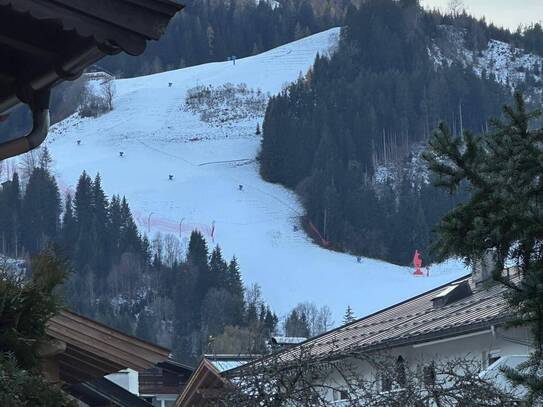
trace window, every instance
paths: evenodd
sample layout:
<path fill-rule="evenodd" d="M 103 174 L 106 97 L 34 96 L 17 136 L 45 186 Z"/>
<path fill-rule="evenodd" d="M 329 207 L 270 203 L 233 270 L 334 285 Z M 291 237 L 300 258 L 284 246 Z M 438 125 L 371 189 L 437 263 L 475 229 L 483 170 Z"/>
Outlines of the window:
<path fill-rule="evenodd" d="M 487 366 L 489 366 L 497 361 L 501 358 L 501 350 L 491 350 L 488 354 Z"/>
<path fill-rule="evenodd" d="M 338 390 L 334 389 L 333 392 L 333 401 L 337 401 L 346 400 L 348 399 L 348 395 L 346 391 L 344 390 Z"/>
<path fill-rule="evenodd" d="M 388 373 L 384 373 L 381 377 L 381 389 L 383 392 L 387 392 L 392 390 L 392 379 Z"/>
<path fill-rule="evenodd" d="M 430 365 L 424 366 L 423 371 L 423 381 L 426 386 L 431 386 L 435 385 L 436 379 L 435 363 L 434 365 L 433 361 Z"/>
<path fill-rule="evenodd" d="M 396 366 L 396 380 L 400 388 L 404 388 L 406 386 L 407 382 L 406 372 L 405 367 L 405 362 L 402 356 L 397 357 Z"/>

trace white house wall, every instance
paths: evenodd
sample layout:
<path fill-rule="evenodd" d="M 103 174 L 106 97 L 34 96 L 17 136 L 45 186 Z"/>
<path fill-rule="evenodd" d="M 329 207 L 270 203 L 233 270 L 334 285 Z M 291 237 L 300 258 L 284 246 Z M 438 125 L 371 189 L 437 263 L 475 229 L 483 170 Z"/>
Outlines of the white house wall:
<path fill-rule="evenodd" d="M 437 362 L 457 359 L 472 360 L 481 364 L 481 370 L 487 367 L 488 356 L 492 352 L 500 356 L 515 355 L 528 355 L 532 349 L 527 344 L 531 341 L 528 328 L 514 328 L 507 330 L 503 328 L 488 329 L 475 335 L 462 335 L 442 341 L 430 341 L 426 343 L 395 348 L 380 352 L 374 357 L 389 357 L 394 360 L 401 355 L 405 361 L 406 369 L 414 370 L 418 367 L 430 364 L 432 361 Z M 352 358 L 346 362 L 351 370 L 369 380 L 374 380 L 380 374 L 367 362 Z M 325 385 L 335 388 L 341 387 L 344 382 L 340 374 L 332 370 L 324 381 Z M 329 401 L 333 400 L 332 391 L 327 389 Z"/>

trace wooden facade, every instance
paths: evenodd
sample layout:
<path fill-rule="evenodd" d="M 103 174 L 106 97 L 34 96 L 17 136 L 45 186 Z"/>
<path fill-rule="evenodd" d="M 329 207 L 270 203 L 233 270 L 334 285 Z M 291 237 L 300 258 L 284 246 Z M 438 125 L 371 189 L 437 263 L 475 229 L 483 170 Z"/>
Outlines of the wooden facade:
<path fill-rule="evenodd" d="M 171 406 L 179 394 L 183 391 L 193 372 L 194 368 L 169 360 L 164 362 L 158 363 L 155 367 L 145 370 L 139 374 L 139 394 L 144 399 L 159 406 L 168 402 Z"/>
<path fill-rule="evenodd" d="M 143 341 L 115 330 L 95 321 L 68 311 L 63 311 L 49 320 L 46 329 L 46 333 L 49 339 L 42 347 L 41 355 L 45 372 L 50 381 L 68 384 L 81 383 L 104 377 L 108 374 L 128 368 L 141 372 L 167 360 L 170 352 L 168 349 Z"/>
<path fill-rule="evenodd" d="M 223 391 L 228 384 L 227 379 L 223 378 L 220 373 L 213 365 L 210 361 L 204 358 L 194 372 L 182 393 L 179 396 L 174 407 L 204 407 L 209 405 L 212 400 L 220 399 Z"/>

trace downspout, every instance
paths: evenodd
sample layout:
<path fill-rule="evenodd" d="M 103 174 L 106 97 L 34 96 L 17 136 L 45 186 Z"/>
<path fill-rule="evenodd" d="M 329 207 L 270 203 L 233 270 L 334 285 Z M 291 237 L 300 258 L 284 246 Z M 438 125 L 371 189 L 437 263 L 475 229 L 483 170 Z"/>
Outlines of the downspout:
<path fill-rule="evenodd" d="M 0 144 L 0 161 L 20 154 L 23 154 L 36 148 L 44 141 L 48 133 L 50 122 L 49 106 L 50 100 L 50 88 L 33 92 L 30 108 L 32 112 L 33 124 L 32 130 L 25 136 L 5 142 Z"/>

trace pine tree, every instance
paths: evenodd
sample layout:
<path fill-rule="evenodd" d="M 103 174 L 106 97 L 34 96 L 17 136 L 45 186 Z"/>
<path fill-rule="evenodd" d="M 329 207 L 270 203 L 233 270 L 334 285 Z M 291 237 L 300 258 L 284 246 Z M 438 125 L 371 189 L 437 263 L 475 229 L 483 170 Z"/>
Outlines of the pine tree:
<path fill-rule="evenodd" d="M 261 135 L 261 132 L 259 123 L 257 123 L 256 130 L 255 134 L 257 135 Z"/>
<path fill-rule="evenodd" d="M 39 167 L 49 171 L 51 168 L 52 158 L 47 147 L 47 145 L 43 145 L 40 150 L 39 160 L 38 163 Z"/>
<path fill-rule="evenodd" d="M 243 316 L 245 311 L 244 288 L 238 264 L 236 257 L 234 256 L 230 262 L 227 269 L 226 287 L 232 296 L 233 302 L 232 319 L 236 325 L 241 325 L 243 321 Z"/>
<path fill-rule="evenodd" d="M 77 228 L 76 221 L 73 210 L 73 204 L 71 195 L 67 193 L 65 200 L 65 207 L 62 219 L 61 234 L 61 242 L 63 247 L 69 256 L 73 256 L 73 250 L 77 235 Z"/>
<path fill-rule="evenodd" d="M 343 323 L 344 325 L 347 324 L 354 322 L 356 319 L 354 315 L 354 313 L 350 305 L 348 305 L 343 318 Z"/>
<path fill-rule="evenodd" d="M 92 198 L 91 202 L 92 208 L 92 234 L 95 240 L 89 249 L 93 251 L 91 257 L 92 263 L 91 267 L 97 272 L 98 277 L 105 277 L 109 271 L 108 269 L 111 262 L 110 245 L 110 237 L 108 234 L 109 229 L 108 202 L 104 192 L 102 188 L 100 175 L 97 174 L 92 184 Z"/>
<path fill-rule="evenodd" d="M 153 319 L 151 315 L 144 311 L 142 311 L 139 316 L 137 327 L 135 331 L 135 336 L 141 339 L 151 342 L 156 342 L 156 335 L 154 331 L 153 324 Z"/>
<path fill-rule="evenodd" d="M 211 277 L 210 285 L 209 288 L 215 286 L 219 288 L 227 288 L 227 269 L 228 267 L 222 256 L 221 248 L 217 245 L 213 250 L 209 262 L 209 266 Z"/>
<path fill-rule="evenodd" d="M 133 218 L 126 198 L 123 196 L 120 206 L 121 233 L 120 236 L 120 249 L 121 253 L 129 252 L 136 253 L 140 253 L 141 247 L 141 241 L 137 226 Z"/>
<path fill-rule="evenodd" d="M 188 322 L 189 329 L 199 330 L 201 326 L 201 314 L 203 301 L 209 289 L 212 285 L 213 279 L 209 269 L 208 256 L 208 250 L 206 242 L 201 233 L 197 231 L 193 231 L 190 238 L 186 262 L 187 260 L 188 271 L 187 276 L 189 285 L 191 289 L 188 293 L 187 300 L 190 304 L 190 306 L 193 311 Z"/>
<path fill-rule="evenodd" d="M 295 308 L 287 317 L 285 321 L 284 326 L 285 335 L 291 337 L 300 337 L 307 338 L 310 336 L 310 332 L 309 325 L 307 320 L 307 316 L 302 312 L 298 312 Z"/>
<path fill-rule="evenodd" d="M 40 167 L 36 167 L 30 176 L 22 203 L 22 212 L 24 215 L 22 218 L 22 242 L 24 246 L 31 254 L 35 254 L 57 239 L 59 230 L 61 206 L 60 194 L 55 180 L 46 169 Z"/>
<path fill-rule="evenodd" d="M 93 219 L 91 206 L 92 204 L 92 182 L 89 176 L 84 171 L 78 181 L 74 198 L 74 210 L 76 221 L 76 237 L 73 262 L 76 269 L 83 271 L 90 261 L 90 248 L 95 240 L 91 234 L 92 230 L 92 219 Z"/>
<path fill-rule="evenodd" d="M 4 253 L 17 257 L 21 254 L 20 249 L 21 229 L 20 225 L 21 211 L 21 194 L 18 174 L 14 173 L 11 181 L 4 182 L 0 195 L 0 251 Z"/>
<path fill-rule="evenodd" d="M 109 207 L 109 223 L 108 221 L 109 229 L 108 234 L 110 242 L 110 246 L 112 251 L 112 260 L 116 263 L 119 259 L 121 254 L 121 235 L 122 225 L 121 206 L 121 202 L 119 196 L 113 195 L 110 202 Z"/>
<path fill-rule="evenodd" d="M 492 119 L 492 132 L 484 136 L 465 131 L 461 137 L 454 137 L 443 122 L 431 137 L 429 149 L 424 155 L 434 176 L 435 185 L 453 191 L 458 190 L 462 184 L 467 184 L 471 191 L 471 198 L 465 203 L 458 206 L 443 218 L 437 229 L 439 236 L 434 247 L 440 259 L 455 255 L 474 263 L 489 257 L 493 258 L 493 278 L 506 287 L 508 294 L 506 298 L 514 315 L 511 325 L 527 325 L 531 328 L 534 350 L 527 362 L 516 369 L 508 369 L 507 374 L 514 384 L 523 384 L 528 390 L 527 405 L 537 405 L 543 401 L 543 384 L 540 367 L 543 362 L 543 309 L 543 255 L 541 230 L 541 220 L 543 216 L 543 188 L 541 184 L 543 128 L 535 129 L 535 122 L 542 116 L 540 111 L 527 111 L 523 97 L 520 93 L 515 93 L 515 107 L 505 106 L 503 110 L 505 121 Z M 506 262 L 514 262 L 518 268 L 522 277 L 519 281 L 510 280 L 502 273 Z"/>

